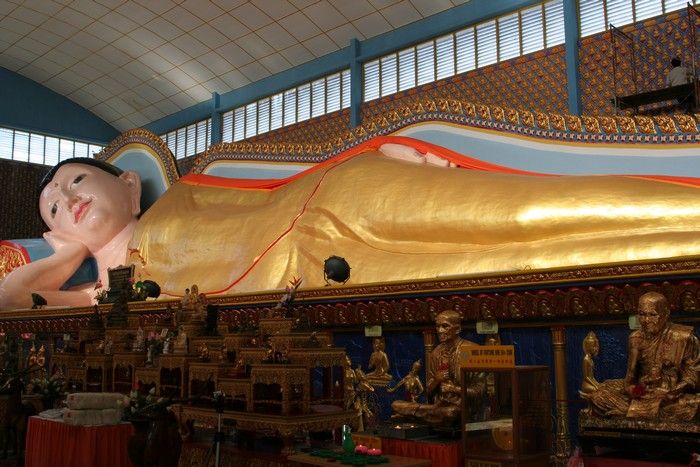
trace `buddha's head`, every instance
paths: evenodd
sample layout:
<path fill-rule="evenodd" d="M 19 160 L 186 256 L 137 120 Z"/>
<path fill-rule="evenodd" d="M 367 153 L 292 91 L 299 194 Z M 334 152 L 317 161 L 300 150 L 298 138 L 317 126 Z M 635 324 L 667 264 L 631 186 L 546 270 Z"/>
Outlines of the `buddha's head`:
<path fill-rule="evenodd" d="M 591 356 L 597 356 L 599 352 L 599 341 L 596 335 L 592 330 L 586 336 L 583 341 L 583 349 L 585 353 Z"/>
<path fill-rule="evenodd" d="M 85 244 L 93 253 L 106 245 L 132 221 L 136 219 L 140 212 L 141 183 L 138 174 L 131 171 L 125 172 L 118 168 L 104 162 L 88 158 L 74 158 L 65 160 L 56 165 L 45 177 L 40 184 L 39 208 L 41 216 L 51 231 L 68 240 L 75 240 Z"/>

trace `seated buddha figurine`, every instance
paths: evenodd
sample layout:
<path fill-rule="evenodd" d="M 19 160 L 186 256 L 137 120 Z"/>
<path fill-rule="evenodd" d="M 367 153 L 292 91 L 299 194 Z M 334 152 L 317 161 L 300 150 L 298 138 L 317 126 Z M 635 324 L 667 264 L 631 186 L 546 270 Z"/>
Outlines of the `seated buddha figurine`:
<path fill-rule="evenodd" d="M 649 292 L 640 297 L 638 305 L 640 328 L 629 335 L 627 371 L 623 380 L 607 380 L 600 383 L 597 389 L 590 387 L 588 392 L 582 392 L 583 397 L 590 401 L 592 414 L 600 416 L 624 416 L 630 418 L 657 419 L 667 421 L 693 421 L 697 416 L 700 399 L 698 395 L 700 351 L 700 345 L 692 327 L 668 322 L 670 311 L 666 296 L 656 292 Z"/>
<path fill-rule="evenodd" d="M 385 342 L 383 338 L 377 337 L 373 341 L 373 348 L 374 350 L 370 356 L 368 367 L 371 371 L 365 374 L 367 379 L 373 386 L 384 386 L 391 380 L 391 376 L 388 372 L 390 367 L 388 357 L 384 350 L 385 346 Z"/>
<path fill-rule="evenodd" d="M 599 389 L 600 384 L 596 379 L 594 373 L 594 363 L 593 358 L 597 356 L 599 351 L 599 342 L 595 333 L 591 331 L 587 334 L 582 343 L 584 354 L 582 365 L 583 379 L 580 391 L 581 394 L 589 394 Z"/>
<path fill-rule="evenodd" d="M 462 387 L 459 359 L 460 347 L 464 345 L 478 345 L 470 341 L 461 338 L 459 334 L 461 330 L 461 316 L 455 310 L 448 310 L 440 313 L 436 318 L 436 327 L 439 343 L 431 353 L 429 359 L 426 394 L 429 402 L 425 403 L 398 400 L 391 403 L 395 418 L 405 417 L 418 419 L 435 426 L 444 427 L 450 427 L 458 422 L 462 414 L 463 395 L 470 399 L 471 419 L 475 421 L 481 420 L 483 416 L 479 412 L 486 394 L 486 378 L 483 372 L 476 372 L 468 373 L 467 380 L 467 387 Z"/>
<path fill-rule="evenodd" d="M 141 183 L 138 175 L 89 158 L 67 159 L 50 171 L 40 185 L 39 212 L 51 231 L 44 235 L 54 249 L 54 254 L 14 269 L 0 283 L 0 309 L 30 308 L 32 293 L 39 293 L 51 305 L 93 305 L 94 283 L 60 290 L 87 257 L 95 258 L 100 282 L 108 283 L 107 268 L 134 263 L 137 277 L 159 283 L 162 294 L 178 298 L 195 277 L 201 293 L 210 295 L 283 289 L 290 275 L 317 270 L 331 250 L 340 253 L 354 267 L 352 281 L 357 284 L 422 279 L 459 275 L 572 266 L 579 266 L 582 257 L 590 264 L 674 257 L 700 254 L 700 180 L 688 178 L 679 183 L 657 176 L 545 176 L 487 164 L 411 138 L 398 138 L 389 143 L 387 136 L 342 154 L 285 180 L 241 182 L 198 174 L 182 176 L 139 218 Z M 324 287 L 325 279 L 309 273 L 304 283 L 309 287 Z M 348 180 L 363 180 L 358 189 L 345 189 Z M 442 166 L 426 163 L 428 159 L 442 161 Z"/>

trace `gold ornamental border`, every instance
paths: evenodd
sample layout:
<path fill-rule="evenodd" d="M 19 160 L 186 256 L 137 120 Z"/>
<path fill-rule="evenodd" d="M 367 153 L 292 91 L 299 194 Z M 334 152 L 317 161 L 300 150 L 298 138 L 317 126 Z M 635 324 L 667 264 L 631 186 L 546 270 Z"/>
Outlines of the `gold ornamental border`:
<path fill-rule="evenodd" d="M 279 142 L 275 143 L 242 141 L 231 143 L 220 143 L 210 146 L 206 151 L 196 155 L 191 169 L 191 173 L 202 173 L 209 164 L 223 160 L 250 160 L 288 162 L 319 162 L 375 136 L 389 134 L 411 124 L 427 121 L 441 121 L 458 124 L 467 127 L 479 127 L 546 140 L 576 143 L 607 143 L 619 144 L 642 143 L 650 144 L 677 143 L 696 144 L 700 142 L 698 125 L 700 113 L 650 116 L 611 116 L 575 115 L 540 112 L 489 105 L 444 98 L 426 99 L 419 98 L 409 103 L 402 102 L 390 107 L 377 116 L 366 118 L 362 124 L 328 140 L 317 142 Z"/>
<path fill-rule="evenodd" d="M 298 289 L 295 301 L 294 313 L 306 316 L 311 327 L 360 326 L 367 324 L 412 325 L 432 322 L 436 309 L 457 308 L 465 321 L 484 319 L 504 319 L 520 322 L 547 320 L 551 318 L 608 317 L 620 318 L 633 312 L 637 297 L 646 291 L 655 290 L 666 294 L 674 311 L 700 312 L 700 255 L 677 258 L 559 268 L 409 281 L 335 286 L 311 289 Z M 95 307 L 0 311 L 0 331 L 39 332 L 64 332 L 85 329 L 95 312 Z M 209 302 L 220 309 L 220 322 L 232 329 L 244 329 L 246 324 L 256 323 L 273 309 L 282 297 L 283 291 L 262 292 L 209 297 Z M 177 300 L 129 302 L 129 320 L 148 326 L 162 326 L 171 319 L 173 310 L 177 309 Z M 96 307 L 103 319 L 109 314 L 112 305 L 107 304 Z"/>

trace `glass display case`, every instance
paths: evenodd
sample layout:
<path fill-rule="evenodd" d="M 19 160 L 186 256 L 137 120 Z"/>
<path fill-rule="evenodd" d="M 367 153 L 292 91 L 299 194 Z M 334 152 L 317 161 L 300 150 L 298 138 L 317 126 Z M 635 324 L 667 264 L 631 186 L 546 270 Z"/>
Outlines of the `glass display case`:
<path fill-rule="evenodd" d="M 513 368 L 485 368 L 476 370 L 462 368 L 463 407 L 462 415 L 463 431 L 463 446 L 465 457 L 465 466 L 498 465 L 504 467 L 516 467 L 548 466 L 551 444 L 551 402 L 549 369 L 545 366 L 517 366 Z M 481 373 L 486 389 L 474 398 L 466 389 L 469 381 L 474 381 L 474 372 Z"/>

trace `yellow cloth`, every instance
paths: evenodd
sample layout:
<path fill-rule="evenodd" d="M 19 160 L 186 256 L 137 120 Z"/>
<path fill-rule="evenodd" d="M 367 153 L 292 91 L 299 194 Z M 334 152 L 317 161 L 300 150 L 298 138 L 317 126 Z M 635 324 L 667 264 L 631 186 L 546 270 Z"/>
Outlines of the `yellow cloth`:
<path fill-rule="evenodd" d="M 433 278 L 437 277 L 684 256 L 700 254 L 700 189 L 625 176 L 578 176 L 546 177 L 493 173 L 402 162 L 370 151 L 301 177 L 274 190 L 238 189 L 195 185 L 182 181 L 174 185 L 142 217 L 131 241 L 132 261 L 142 267 L 139 278 L 157 280 L 165 294 L 180 295 L 194 283 L 206 294 L 248 292 L 283 288 L 291 277 L 303 275 L 305 287 L 324 286 L 323 261 L 331 255 L 343 256 L 352 267 L 350 284 Z"/>

